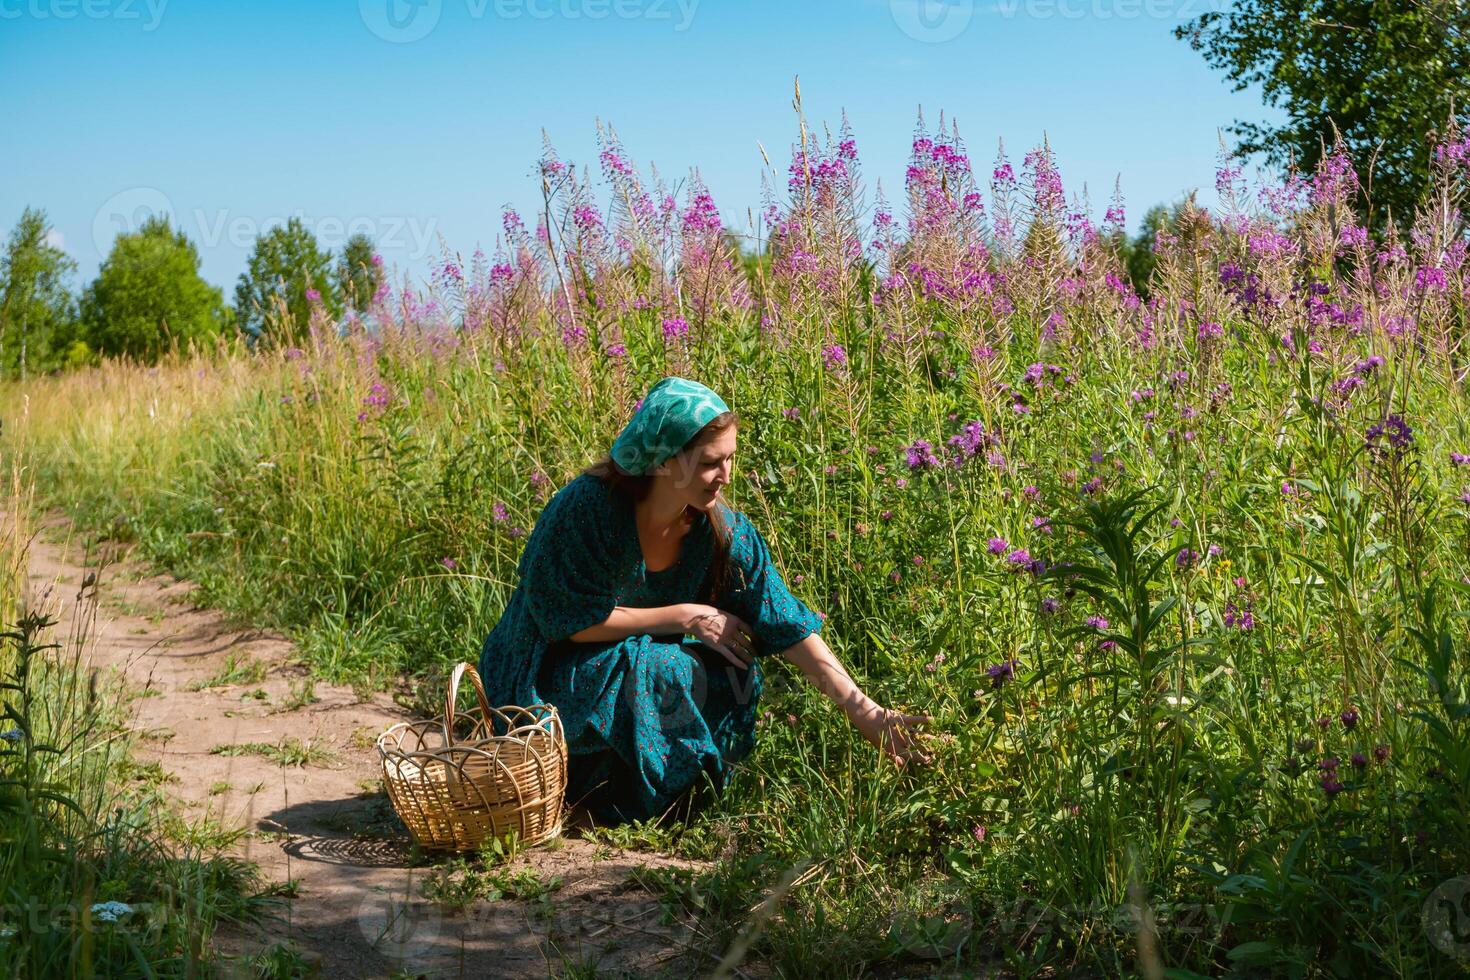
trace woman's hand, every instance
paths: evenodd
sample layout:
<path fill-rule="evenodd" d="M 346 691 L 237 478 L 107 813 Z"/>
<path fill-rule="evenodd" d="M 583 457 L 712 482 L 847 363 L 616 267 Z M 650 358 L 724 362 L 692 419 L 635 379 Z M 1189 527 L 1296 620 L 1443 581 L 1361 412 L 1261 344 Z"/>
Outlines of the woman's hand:
<path fill-rule="evenodd" d="M 687 631 L 701 642 L 725 656 L 731 663 L 742 669 L 748 669 L 755 657 L 755 639 L 752 629 L 737 616 L 708 605 L 692 604 L 689 617 Z"/>
<path fill-rule="evenodd" d="M 872 710 L 852 718 L 854 725 L 868 741 L 882 750 L 891 761 L 901 767 L 910 761 L 927 765 L 933 758 L 922 749 L 921 740 L 930 735 L 919 727 L 933 722 L 932 715 L 911 715 L 874 705 Z"/>

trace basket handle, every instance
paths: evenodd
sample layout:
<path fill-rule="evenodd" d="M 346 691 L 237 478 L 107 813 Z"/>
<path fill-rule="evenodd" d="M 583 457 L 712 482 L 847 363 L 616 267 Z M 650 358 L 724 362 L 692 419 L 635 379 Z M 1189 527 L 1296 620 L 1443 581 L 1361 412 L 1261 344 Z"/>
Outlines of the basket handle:
<path fill-rule="evenodd" d="M 454 744 L 454 725 L 459 684 L 463 676 L 468 675 L 475 692 L 485 723 L 489 725 L 492 714 L 481 678 L 476 668 L 470 663 L 460 662 L 453 669 L 446 699 L 444 717 L 446 741 L 447 746 Z"/>

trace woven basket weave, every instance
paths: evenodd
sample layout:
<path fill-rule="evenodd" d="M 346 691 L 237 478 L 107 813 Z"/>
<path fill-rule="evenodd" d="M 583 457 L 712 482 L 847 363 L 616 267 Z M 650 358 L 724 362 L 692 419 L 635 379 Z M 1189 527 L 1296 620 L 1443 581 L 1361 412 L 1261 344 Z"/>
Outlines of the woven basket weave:
<path fill-rule="evenodd" d="M 489 707 L 480 677 L 472 665 L 462 662 L 453 669 L 442 718 L 394 724 L 377 738 L 387 792 L 395 810 L 420 846 L 427 850 L 474 850 L 487 838 L 502 838 L 514 830 L 522 844 L 530 846 L 560 833 L 567 774 L 567 750 L 560 717 L 554 705 Z M 469 676 L 479 705 L 463 713 L 457 710 L 458 687 L 463 676 Z"/>

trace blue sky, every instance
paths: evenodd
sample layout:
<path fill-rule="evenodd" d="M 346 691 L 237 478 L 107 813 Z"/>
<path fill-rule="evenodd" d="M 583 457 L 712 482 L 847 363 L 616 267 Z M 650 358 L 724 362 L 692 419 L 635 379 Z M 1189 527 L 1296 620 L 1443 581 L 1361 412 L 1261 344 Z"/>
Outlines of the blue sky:
<path fill-rule="evenodd" d="M 1002 137 L 1014 164 L 1047 134 L 1070 194 L 1086 184 L 1099 217 L 1119 176 L 1133 226 L 1148 205 L 1199 187 L 1201 202 L 1211 204 L 1218 130 L 1236 119 L 1278 119 L 1253 90 L 1236 93 L 1171 28 L 1227 0 L 328 0 L 317 2 L 187 0 L 0 0 L 0 132 L 0 221 L 8 230 L 26 205 L 44 206 L 85 283 L 118 229 L 166 209 L 200 247 L 204 275 L 231 296 L 256 232 L 297 213 L 333 248 L 356 228 L 375 234 L 389 263 L 422 278 L 438 253 L 438 235 L 462 254 L 493 247 L 503 205 L 534 212 L 539 188 L 532 174 L 545 128 L 562 159 L 596 168 L 595 119 L 612 123 L 635 163 L 674 180 L 698 166 L 730 226 L 744 227 L 746 211 L 760 206 L 761 142 L 783 170 L 797 131 L 791 104 L 793 77 L 799 75 L 808 121 L 836 126 L 845 108 L 857 136 L 865 179 L 897 199 L 917 110 L 956 119 L 983 179 Z"/>

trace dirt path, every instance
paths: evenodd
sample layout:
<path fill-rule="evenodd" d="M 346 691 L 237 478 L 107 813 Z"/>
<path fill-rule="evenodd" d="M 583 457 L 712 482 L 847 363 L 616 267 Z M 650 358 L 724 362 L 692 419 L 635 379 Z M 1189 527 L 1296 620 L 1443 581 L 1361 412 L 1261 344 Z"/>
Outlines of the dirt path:
<path fill-rule="evenodd" d="M 133 702 L 139 739 L 133 756 L 141 763 L 157 762 L 168 775 L 164 786 L 188 824 L 246 830 L 235 851 L 259 864 L 267 879 L 295 886 L 279 920 L 263 930 L 222 935 L 217 945 L 228 955 L 254 950 L 276 940 L 290 940 L 330 977 L 443 976 L 542 976 L 596 961 L 598 973 L 685 976 L 714 966 L 688 950 L 689 923 L 664 924 L 658 899 L 629 880 L 639 867 L 694 867 L 691 862 L 606 847 L 570 831 L 557 844 L 532 850 L 508 866 L 563 881 L 545 900 L 479 901 L 463 913 L 450 913 L 419 894 L 430 869 L 410 867 L 407 838 L 381 791 L 374 736 L 408 715 L 384 693 L 360 702 L 351 689 L 310 681 L 290 642 L 277 634 L 233 627 L 222 613 L 190 602 L 191 584 L 149 574 L 134 558 L 94 548 L 91 557 L 63 517 L 49 514 L 30 547 L 30 589 L 61 621 L 58 636 L 90 605 L 76 600 L 87 575 L 99 575 L 97 619 L 85 656 L 95 665 L 120 671 L 143 695 Z"/>

